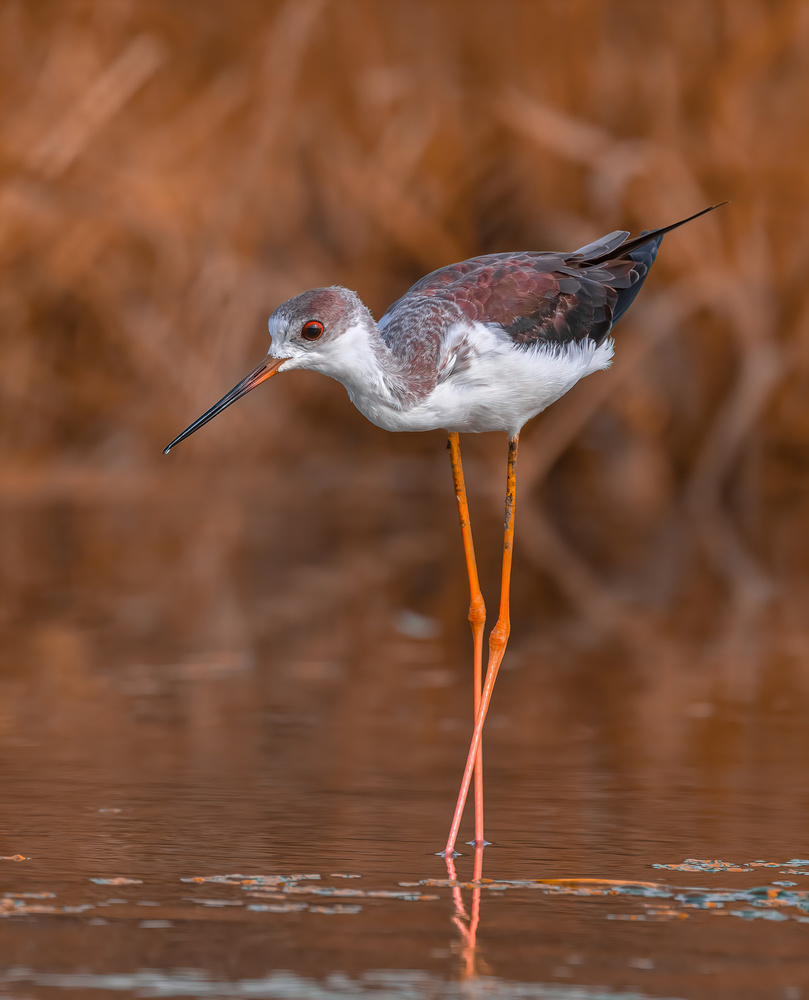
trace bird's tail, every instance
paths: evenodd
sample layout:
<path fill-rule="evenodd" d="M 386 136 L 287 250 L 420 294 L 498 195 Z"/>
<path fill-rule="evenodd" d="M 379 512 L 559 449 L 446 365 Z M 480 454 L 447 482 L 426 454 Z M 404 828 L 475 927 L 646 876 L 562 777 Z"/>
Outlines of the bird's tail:
<path fill-rule="evenodd" d="M 634 259 L 633 252 L 653 242 L 658 246 L 665 234 L 691 221 L 729 203 L 725 201 L 717 205 L 708 207 L 689 217 L 667 226 L 650 231 L 646 231 L 637 237 L 621 244 L 616 248 L 608 251 L 598 256 L 585 260 L 588 266 L 597 265 L 628 256 Z"/>
<path fill-rule="evenodd" d="M 645 232 L 613 249 L 593 258 L 586 259 L 587 266 L 606 264 L 610 261 L 617 261 L 631 259 L 641 266 L 637 269 L 640 279 L 630 286 L 619 291 L 613 314 L 613 326 L 623 316 L 638 294 L 647 274 L 655 259 L 660 245 L 665 234 L 729 202 L 724 202 L 717 205 L 709 207 L 689 217 L 668 226 Z"/>

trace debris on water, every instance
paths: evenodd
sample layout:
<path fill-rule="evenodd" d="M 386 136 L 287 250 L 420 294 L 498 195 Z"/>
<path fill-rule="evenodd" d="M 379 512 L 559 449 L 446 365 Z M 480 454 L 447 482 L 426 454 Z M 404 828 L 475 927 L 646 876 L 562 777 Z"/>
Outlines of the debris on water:
<path fill-rule="evenodd" d="M 799 922 L 809 922 L 809 890 L 795 890 L 796 882 L 784 882 L 744 889 L 722 889 L 698 887 L 684 888 L 660 883 L 590 878 L 532 880 L 526 879 L 496 881 L 483 879 L 478 882 L 465 883 L 447 879 L 424 879 L 419 884 L 423 886 L 484 890 L 498 892 L 529 889 L 551 895 L 642 898 L 645 912 L 630 914 L 606 914 L 607 919 L 633 921 L 683 919 L 689 916 L 688 910 L 713 911 L 718 917 L 753 912 L 784 913 L 775 919 L 789 919 Z M 682 869 L 678 866 L 656 866 L 679 870 L 694 870 L 699 863 L 698 870 L 713 872 L 736 872 L 741 866 L 715 860 L 704 862 L 687 859 L 688 868 Z M 750 910 L 729 910 L 729 904 L 748 903 Z M 660 905 L 662 899 L 671 900 L 668 904 Z"/>
<path fill-rule="evenodd" d="M 369 897 L 397 899 L 407 901 L 427 901 L 440 899 L 438 895 L 431 895 L 408 893 L 402 893 L 394 891 L 382 890 L 370 891 L 365 894 Z"/>
<path fill-rule="evenodd" d="M 649 918 L 664 920 L 669 919 L 685 919 L 690 915 L 686 912 L 672 907 L 665 907 L 663 908 L 656 908 L 648 910 L 647 914 Z"/>
<path fill-rule="evenodd" d="M 300 886 L 290 882 L 283 891 L 289 895 L 308 894 L 329 895 L 338 890 L 325 887 L 312 888 L 308 886 Z M 346 890 L 350 892 L 352 890 Z"/>
<path fill-rule="evenodd" d="M 400 892 L 393 890 L 373 890 L 351 889 L 335 886 L 312 886 L 289 883 L 286 886 L 266 888 L 246 884 L 242 886 L 250 896 L 265 899 L 282 899 L 289 896 L 323 896 L 343 898 L 380 898 L 397 899 L 407 901 L 426 901 L 440 899 L 435 895 L 426 895 L 422 893 Z"/>
<path fill-rule="evenodd" d="M 420 881 L 419 885 L 444 888 L 479 889 L 495 892 L 513 889 L 533 889 L 551 893 L 571 895 L 600 895 L 624 893 L 644 895 L 671 895 L 670 891 L 658 883 L 610 879 L 586 878 L 500 880 L 482 879 L 478 882 L 461 882 L 456 880 L 428 878 Z"/>
<path fill-rule="evenodd" d="M 29 903 L 22 899 L 14 899 L 4 898 L 0 900 L 0 917 L 5 917 L 32 914 L 52 914 L 61 912 L 59 906 L 36 903 Z"/>
<path fill-rule="evenodd" d="M 212 907 L 243 906 L 243 900 L 204 899 L 199 899 L 191 897 L 183 897 L 188 901 L 201 905 Z"/>
<path fill-rule="evenodd" d="M 680 871 L 723 872 L 748 872 L 756 868 L 777 868 L 782 870 L 778 874 L 791 874 L 802 875 L 809 874 L 809 870 L 803 870 L 800 866 L 809 866 L 809 860 L 795 858 L 782 862 L 767 861 L 760 859 L 739 864 L 715 859 L 710 860 L 686 859 L 681 864 L 652 864 L 652 868 Z"/>
<path fill-rule="evenodd" d="M 113 878 L 92 878 L 88 881 L 101 885 L 126 885 L 143 884 L 143 880 L 123 877 L 117 877 Z"/>
<path fill-rule="evenodd" d="M 305 880 L 318 880 L 322 877 L 318 874 L 295 874 L 286 876 L 278 875 L 267 875 L 255 874 L 251 875 L 237 874 L 184 877 L 179 880 L 186 883 L 212 883 L 229 885 L 274 886 Z"/>
<path fill-rule="evenodd" d="M 55 894 L 51 892 L 21 892 L 17 893 L 13 892 L 8 892 L 3 894 L 3 898 L 10 899 L 40 899 L 55 898 Z"/>
<path fill-rule="evenodd" d="M 209 883 L 227 885 L 252 885 L 261 883 L 279 885 L 287 880 L 280 876 L 272 877 L 233 875 L 215 876 L 206 876 L 184 877 L 179 880 L 185 883 L 193 883 L 200 884 Z"/>
<path fill-rule="evenodd" d="M 721 872 L 748 872 L 752 870 L 752 866 L 745 866 L 719 860 L 686 859 L 680 864 L 653 864 L 652 868 L 678 871 Z M 760 862 L 756 865 L 764 865 L 764 862 Z"/>
<path fill-rule="evenodd" d="M 809 860 L 801 859 L 791 859 L 778 866 L 782 869 L 778 874 L 801 875 L 809 875 Z"/>
<path fill-rule="evenodd" d="M 310 906 L 308 912 L 326 914 L 356 914 L 362 911 L 362 907 L 358 905 L 336 904 L 332 906 Z"/>
<path fill-rule="evenodd" d="M 166 929 L 174 926 L 172 921 L 168 920 L 155 919 L 153 920 L 144 920 L 139 922 L 138 927 L 146 929 Z"/>
<path fill-rule="evenodd" d="M 654 882 L 602 878 L 486 879 L 464 882 L 454 879 L 427 878 L 416 882 L 398 882 L 398 888 L 350 888 L 344 884 L 323 884 L 319 874 L 299 873 L 288 875 L 233 874 L 184 877 L 178 880 L 186 884 L 234 887 L 222 897 L 182 896 L 183 905 L 219 909 L 241 907 L 241 913 L 280 913 L 355 914 L 361 912 L 365 900 L 416 902 L 439 901 L 443 896 L 429 892 L 429 888 L 485 891 L 489 893 L 538 892 L 550 897 L 556 896 L 635 900 L 635 912 L 604 913 L 602 919 L 642 922 L 686 919 L 693 910 L 750 920 L 809 922 L 809 887 L 801 890 L 799 882 L 784 879 L 747 888 L 686 887 Z M 74 905 L 47 905 L 44 901 L 56 898 L 50 892 L 6 893 L 0 900 L 0 917 L 36 914 L 75 915 L 97 908 L 116 905 L 157 906 L 166 905 L 152 900 L 128 900 L 114 896 L 97 902 Z M 780 867 L 783 863 L 760 861 L 741 864 L 719 860 L 686 859 L 681 865 L 654 865 L 662 870 L 732 873 Z M 90 879 L 98 885 L 140 885 L 143 880 L 118 877 Z M 141 921 L 143 927 L 173 926 L 171 921 Z M 793 858 L 801 874 L 809 874 L 809 862 Z M 332 880 L 362 877 L 333 872 Z"/>
<path fill-rule="evenodd" d="M 757 910 L 737 910 L 735 911 L 730 911 L 731 915 L 739 917 L 746 920 L 760 919 L 774 921 L 784 921 L 789 919 L 788 915 L 774 910 L 767 911 Z"/>
<path fill-rule="evenodd" d="M 256 904 L 248 904 L 245 909 L 256 912 L 271 912 L 275 913 L 292 912 L 299 912 L 309 909 L 308 904 L 304 903 L 290 903 Z"/>
<path fill-rule="evenodd" d="M 314 887 L 290 885 L 283 891 L 289 895 L 317 895 L 322 896 L 363 897 L 371 894 L 367 892 L 359 889 L 350 889 L 338 887 Z M 259 895 L 257 891 L 253 894 Z"/>

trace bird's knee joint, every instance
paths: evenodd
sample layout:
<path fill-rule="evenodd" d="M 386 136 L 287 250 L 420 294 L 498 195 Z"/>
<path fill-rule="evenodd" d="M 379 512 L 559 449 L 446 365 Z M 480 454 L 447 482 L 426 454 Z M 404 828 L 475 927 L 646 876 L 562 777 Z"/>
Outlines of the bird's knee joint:
<path fill-rule="evenodd" d="M 503 650 L 507 643 L 510 633 L 510 623 L 498 623 L 493 629 L 490 635 L 489 642 L 490 649 L 498 651 Z"/>
<path fill-rule="evenodd" d="M 482 597 L 472 599 L 470 603 L 468 618 L 469 622 L 473 625 L 480 625 L 486 622 L 486 608 Z"/>

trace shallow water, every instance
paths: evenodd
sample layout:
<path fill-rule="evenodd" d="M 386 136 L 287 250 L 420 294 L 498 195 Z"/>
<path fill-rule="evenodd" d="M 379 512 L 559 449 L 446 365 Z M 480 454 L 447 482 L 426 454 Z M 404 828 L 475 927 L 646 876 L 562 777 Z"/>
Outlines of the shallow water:
<path fill-rule="evenodd" d="M 2 781 L 5 852 L 27 858 L 1 862 L 6 908 L 0 947 L 3 991 L 12 996 L 56 996 L 73 989 L 92 995 L 233 997 L 457 996 L 474 987 L 483 996 L 545 997 L 652 996 L 802 997 L 809 986 L 809 865 L 806 861 L 806 792 L 787 781 L 765 789 L 727 787 L 720 802 L 705 792 L 700 771 L 671 771 L 665 783 L 644 780 L 642 764 L 619 775 L 606 763 L 601 738 L 585 734 L 512 769 L 508 742 L 493 731 L 489 744 L 489 832 L 496 842 L 485 851 L 479 922 L 474 956 L 463 936 L 476 893 L 464 887 L 460 915 L 443 861 L 431 853 L 441 845 L 461 755 L 454 735 L 431 761 L 420 751 L 417 773 L 378 762 L 405 749 L 414 734 L 394 717 L 368 726 L 363 753 L 348 763 L 336 753 L 326 705 L 304 717 L 278 717 L 255 698 L 255 675 L 184 680 L 93 706 L 107 717 L 107 732 L 49 732 L 32 724 L 7 744 Z M 196 731 L 183 706 L 202 701 L 210 725 Z M 658 867 L 697 857 L 727 862 L 686 871 Z M 788 747 L 802 720 L 784 712 L 779 735 Z M 456 861 L 459 880 L 472 878 L 471 850 Z M 560 879 L 631 880 L 635 884 L 534 882 Z"/>
<path fill-rule="evenodd" d="M 463 620 L 463 576 L 433 590 L 434 615 L 400 589 L 366 581 L 341 562 L 364 548 L 353 544 L 335 560 L 346 606 L 306 619 L 300 595 L 323 593 L 316 568 L 285 590 L 272 575 L 263 584 L 275 604 L 268 603 L 249 565 L 241 570 L 242 644 L 224 647 L 197 622 L 198 641 L 143 626 L 155 618 L 131 597 L 105 594 L 103 571 L 81 576 L 82 559 L 53 546 L 27 567 L 32 593 L 13 622 L 2 680 L 0 993 L 12 997 L 374 997 L 709 998 L 809 998 L 809 748 L 801 647 L 779 657 L 763 643 L 755 654 L 696 658 L 673 640 L 644 645 L 584 634 L 579 626 L 517 623 L 486 731 L 487 837 L 482 881 L 472 886 L 474 852 L 463 846 L 454 883 L 441 856 L 469 734 L 469 648 Z M 119 504 L 91 510 L 63 506 L 48 515 L 17 512 L 17 544 L 68 518 L 82 546 L 118 529 L 144 546 L 149 512 L 123 516 Z M 405 576 L 412 552 L 387 566 L 392 577 Z M 166 573 L 170 586 L 185 573 L 182 561 Z M 294 565 L 298 540 L 291 538 L 289 564 Z"/>

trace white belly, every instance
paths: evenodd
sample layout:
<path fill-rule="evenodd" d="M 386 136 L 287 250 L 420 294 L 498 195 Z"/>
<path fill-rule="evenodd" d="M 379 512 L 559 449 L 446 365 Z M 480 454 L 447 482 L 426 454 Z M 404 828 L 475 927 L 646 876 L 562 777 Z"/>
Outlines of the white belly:
<path fill-rule="evenodd" d="M 572 344 L 561 348 L 519 349 L 510 345 L 473 355 L 468 366 L 458 373 L 452 372 L 425 399 L 408 409 L 400 409 L 382 402 L 352 397 L 355 404 L 369 420 L 388 431 L 423 431 L 436 429 L 474 433 L 501 431 L 513 436 L 529 420 L 563 395 L 585 375 L 609 367 L 613 354 L 613 341 L 609 339 L 597 347 L 589 340 L 582 345 Z"/>

